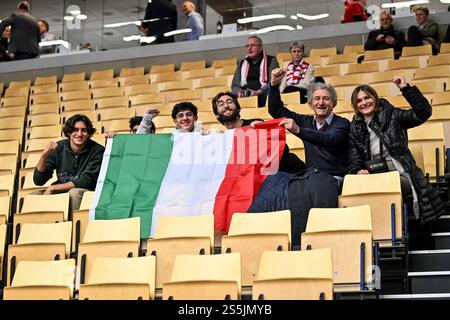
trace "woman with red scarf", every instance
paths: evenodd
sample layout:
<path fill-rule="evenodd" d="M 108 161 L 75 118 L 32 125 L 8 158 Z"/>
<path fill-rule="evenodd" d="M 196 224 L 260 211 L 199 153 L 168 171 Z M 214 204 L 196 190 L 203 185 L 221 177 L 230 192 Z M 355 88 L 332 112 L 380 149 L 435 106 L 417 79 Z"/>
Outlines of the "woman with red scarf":
<path fill-rule="evenodd" d="M 286 69 L 286 74 L 282 81 L 280 85 L 280 93 L 286 93 L 298 91 L 300 92 L 300 99 L 301 103 L 306 103 L 307 99 L 306 98 L 307 91 L 309 87 L 315 80 L 314 67 L 304 60 L 304 43 L 297 41 L 295 41 L 290 44 L 289 50 L 291 54 L 292 60 L 288 65 Z"/>

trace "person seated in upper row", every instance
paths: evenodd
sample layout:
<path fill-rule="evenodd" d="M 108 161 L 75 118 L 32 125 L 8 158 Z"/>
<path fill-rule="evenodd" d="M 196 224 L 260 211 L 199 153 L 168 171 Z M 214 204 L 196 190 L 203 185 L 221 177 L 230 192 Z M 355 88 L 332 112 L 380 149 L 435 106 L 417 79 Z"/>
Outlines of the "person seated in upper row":
<path fill-rule="evenodd" d="M 286 69 L 286 73 L 281 82 L 280 87 L 280 92 L 283 93 L 295 92 L 298 91 L 300 95 L 300 103 L 307 103 L 307 91 L 309 87 L 315 80 L 315 71 L 313 66 L 304 60 L 305 47 L 303 43 L 299 41 L 295 41 L 290 44 L 289 49 L 290 54 L 291 52 L 291 62 L 287 65 Z"/>
<path fill-rule="evenodd" d="M 417 24 L 417 26 L 413 26 L 409 27 L 408 32 L 408 37 L 407 46 L 419 46 L 429 44 L 431 44 L 433 53 L 435 55 L 439 53 L 441 41 L 440 43 L 439 28 L 437 23 L 429 21 L 429 9 L 426 7 L 418 7 L 415 9 L 415 13 Z"/>
<path fill-rule="evenodd" d="M 367 85 L 356 86 L 352 94 L 351 100 L 355 115 L 350 127 L 348 158 L 350 174 L 365 174 L 398 171 L 401 176 L 401 189 L 404 200 L 412 210 L 421 223 L 432 221 L 444 213 L 444 208 L 437 192 L 431 186 L 421 170 L 417 165 L 408 146 L 407 129 L 419 126 L 425 122 L 432 114 L 432 107 L 416 86 L 410 86 L 403 77 L 394 76 L 393 81 L 411 106 L 410 110 L 404 110 L 396 108 L 385 99 L 379 98 L 377 92 L 371 87 Z"/>
<path fill-rule="evenodd" d="M 370 31 L 364 47 L 365 50 L 381 50 L 390 48 L 394 49 L 394 58 L 397 59 L 401 56 L 402 50 L 405 43 L 405 35 L 403 31 L 395 30 L 392 23 L 393 19 L 391 15 L 388 11 L 384 10 L 380 12 L 380 29 Z"/>
<path fill-rule="evenodd" d="M 344 16 L 342 22 L 343 23 L 348 23 L 352 22 L 365 21 L 367 20 L 369 16 L 366 10 L 366 6 L 367 0 L 354 0 L 352 1 L 346 1 L 345 5 L 345 9 Z"/>
<path fill-rule="evenodd" d="M 250 36 L 247 40 L 246 51 L 247 49 L 247 56 L 239 64 L 236 69 L 232 82 L 232 92 L 239 98 L 243 97 L 256 96 L 258 97 L 258 107 L 264 107 L 266 103 L 272 69 L 280 67 L 276 58 L 267 54 L 263 49 L 263 41 L 257 36 Z"/>
<path fill-rule="evenodd" d="M 42 154 L 34 171 L 33 181 L 36 185 L 41 186 L 45 184 L 52 176 L 55 169 L 56 171 L 57 181 L 44 190 L 33 192 L 33 194 L 43 194 L 47 195 L 51 194 L 69 192 L 70 198 L 70 202 L 72 210 L 78 210 L 81 203 L 82 196 L 85 191 L 91 191 L 95 190 L 97 180 L 100 170 L 104 151 L 104 147 L 90 139 L 96 130 L 88 117 L 84 115 L 76 114 L 68 119 L 63 128 L 64 135 L 68 138 L 57 142 L 51 141 Z"/>

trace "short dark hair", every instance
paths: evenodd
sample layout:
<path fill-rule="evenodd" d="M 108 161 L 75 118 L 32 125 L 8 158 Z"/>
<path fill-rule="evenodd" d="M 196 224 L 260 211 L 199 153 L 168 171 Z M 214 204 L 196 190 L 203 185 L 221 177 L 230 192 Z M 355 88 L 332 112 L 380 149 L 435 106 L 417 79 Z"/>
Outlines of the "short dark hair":
<path fill-rule="evenodd" d="M 18 5 L 18 9 L 23 10 L 29 12 L 30 12 L 30 4 L 26 1 L 21 1 Z"/>
<path fill-rule="evenodd" d="M 143 117 L 139 116 L 134 116 L 129 119 L 129 126 L 131 131 L 135 125 L 140 125 L 140 124 L 142 121 Z"/>
<path fill-rule="evenodd" d="M 429 11 L 428 7 L 423 6 L 419 6 L 415 8 L 414 12 L 419 11 L 423 11 L 427 17 L 428 15 L 429 17 Z"/>
<path fill-rule="evenodd" d="M 212 100 L 212 108 L 215 115 L 218 115 L 217 104 L 218 100 L 223 96 L 230 96 L 232 99 L 237 109 L 240 111 L 241 108 L 236 95 L 233 93 L 229 91 L 225 92 L 221 92 L 216 95 Z"/>
<path fill-rule="evenodd" d="M 42 22 L 45 26 L 48 33 L 49 30 L 49 25 L 47 21 L 45 20 L 40 19 L 39 21 L 38 19 L 38 22 Z"/>
<path fill-rule="evenodd" d="M 88 134 L 91 136 L 96 132 L 96 130 L 93 126 L 92 122 L 91 121 L 87 116 L 79 114 L 75 114 L 66 121 L 63 127 L 63 132 L 66 137 L 69 138 L 70 134 L 74 132 L 76 122 L 82 121 L 85 125 L 87 129 Z"/>
<path fill-rule="evenodd" d="M 175 119 L 177 114 L 181 111 L 184 110 L 189 110 L 195 115 L 193 116 L 197 116 L 198 112 L 198 110 L 196 106 L 190 102 L 182 102 L 174 105 L 171 116 L 172 116 L 172 119 Z"/>

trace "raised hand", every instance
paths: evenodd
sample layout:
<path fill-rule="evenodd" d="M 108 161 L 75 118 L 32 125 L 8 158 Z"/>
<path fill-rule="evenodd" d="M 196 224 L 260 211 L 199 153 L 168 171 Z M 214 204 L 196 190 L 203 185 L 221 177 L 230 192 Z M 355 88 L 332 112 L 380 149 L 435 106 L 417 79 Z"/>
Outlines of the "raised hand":
<path fill-rule="evenodd" d="M 395 85 L 400 89 L 402 89 L 407 86 L 407 84 L 406 80 L 403 76 L 399 76 L 395 75 L 392 80 Z"/>
<path fill-rule="evenodd" d="M 286 130 L 287 130 L 295 135 L 298 135 L 300 132 L 300 127 L 296 124 L 294 120 L 289 118 L 286 118 L 281 121 L 279 125 L 282 126 L 284 126 Z"/>
<path fill-rule="evenodd" d="M 49 155 L 55 151 L 58 147 L 57 143 L 53 141 L 51 141 L 46 148 L 43 153 L 48 156 Z"/>
<path fill-rule="evenodd" d="M 276 68 L 272 70 L 271 77 L 271 84 L 272 86 L 276 86 L 280 84 L 281 82 L 281 81 L 286 73 L 286 71 L 282 68 Z"/>

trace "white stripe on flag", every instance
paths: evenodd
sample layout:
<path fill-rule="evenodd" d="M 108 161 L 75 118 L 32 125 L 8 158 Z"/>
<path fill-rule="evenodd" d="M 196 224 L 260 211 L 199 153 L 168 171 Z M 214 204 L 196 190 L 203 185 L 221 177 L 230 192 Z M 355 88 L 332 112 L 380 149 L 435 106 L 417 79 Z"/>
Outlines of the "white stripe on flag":
<path fill-rule="evenodd" d="M 234 130 L 228 130 L 223 134 L 212 133 L 204 136 L 199 133 L 186 134 L 178 133 L 173 134 L 174 140 L 172 154 L 153 211 L 152 220 L 151 237 L 154 233 L 156 224 L 160 216 L 182 216 L 212 214 L 216 195 L 225 176 L 226 169 L 233 145 Z"/>
<path fill-rule="evenodd" d="M 105 149 L 102 161 L 101 168 L 97 182 L 94 196 L 89 213 L 89 219 L 91 220 L 95 220 L 95 209 L 98 204 L 102 190 L 108 167 L 112 148 L 113 140 L 108 138 L 107 140 Z"/>

